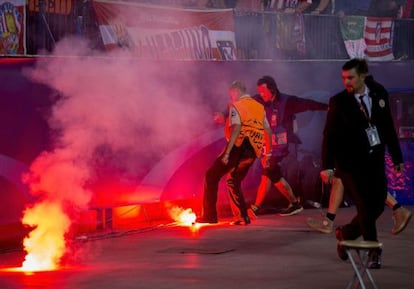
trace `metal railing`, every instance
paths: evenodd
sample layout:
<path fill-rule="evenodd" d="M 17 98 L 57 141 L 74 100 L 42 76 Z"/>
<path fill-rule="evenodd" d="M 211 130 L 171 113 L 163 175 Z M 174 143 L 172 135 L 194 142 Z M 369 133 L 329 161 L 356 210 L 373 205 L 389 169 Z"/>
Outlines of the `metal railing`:
<path fill-rule="evenodd" d="M 271 12 L 260 12 L 238 11 L 234 11 L 237 52 L 238 59 L 252 60 L 273 59 L 293 59 L 297 60 L 310 59 L 314 60 L 329 59 L 345 59 L 349 58 L 342 39 L 339 21 L 340 17 L 329 15 L 316 15 L 304 14 L 302 25 L 296 25 L 295 30 L 282 32 L 281 26 L 293 19 L 296 15 Z M 91 2 L 87 0 L 29 0 L 27 7 L 27 28 L 26 37 L 27 55 L 47 54 L 54 49 L 56 42 L 68 35 L 77 35 L 87 38 L 94 49 L 103 50 L 103 45 Z M 396 59 L 401 60 L 414 60 L 414 19 L 395 19 L 394 24 L 393 52 Z"/>

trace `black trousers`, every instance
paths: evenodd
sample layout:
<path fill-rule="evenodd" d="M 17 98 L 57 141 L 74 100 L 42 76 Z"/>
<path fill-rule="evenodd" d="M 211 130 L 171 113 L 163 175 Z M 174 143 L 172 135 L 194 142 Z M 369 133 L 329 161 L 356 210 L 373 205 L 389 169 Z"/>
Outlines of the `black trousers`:
<path fill-rule="evenodd" d="M 224 175 L 229 174 L 230 176 L 227 181 L 227 187 L 231 199 L 233 212 L 236 217 L 243 217 L 247 216 L 247 208 L 244 197 L 241 190 L 241 183 L 247 174 L 249 169 L 252 165 L 256 158 L 255 152 L 248 139 L 245 139 L 240 147 L 234 146 L 230 153 L 228 165 L 223 164 L 221 160 L 224 152 L 219 155 L 212 165 L 207 171 L 205 175 L 204 185 L 203 206 L 203 218 L 210 220 L 217 220 L 217 210 L 216 206 L 218 194 L 218 188 L 220 180 Z"/>
<path fill-rule="evenodd" d="M 355 204 L 357 212 L 349 224 L 343 226 L 342 232 L 345 239 L 355 240 L 362 235 L 363 239 L 369 241 L 378 241 L 377 236 L 376 221 L 384 211 L 384 205 L 387 193 L 387 182 L 384 163 L 383 159 L 381 158 L 373 159 L 356 170 L 351 172 L 338 170 L 336 175 L 341 178 L 345 188 L 345 192 L 350 193 L 351 197 Z"/>

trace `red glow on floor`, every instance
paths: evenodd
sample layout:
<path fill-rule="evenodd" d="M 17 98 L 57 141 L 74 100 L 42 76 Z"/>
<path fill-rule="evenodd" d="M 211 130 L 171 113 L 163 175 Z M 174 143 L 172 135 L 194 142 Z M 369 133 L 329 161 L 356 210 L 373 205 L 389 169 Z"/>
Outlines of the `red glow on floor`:
<path fill-rule="evenodd" d="M 11 267 L 9 268 L 4 268 L 0 269 L 0 271 L 4 272 L 8 272 L 25 273 L 27 275 L 31 275 L 35 273 L 36 272 L 42 272 L 45 270 L 37 271 L 31 271 L 26 269 L 22 267 Z"/>

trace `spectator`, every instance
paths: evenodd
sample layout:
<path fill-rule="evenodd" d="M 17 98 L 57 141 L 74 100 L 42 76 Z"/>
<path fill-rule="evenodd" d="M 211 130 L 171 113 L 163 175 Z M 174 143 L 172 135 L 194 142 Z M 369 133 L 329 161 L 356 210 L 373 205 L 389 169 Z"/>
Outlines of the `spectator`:
<path fill-rule="evenodd" d="M 284 12 L 287 13 L 303 13 L 309 8 L 312 3 L 312 0 L 296 0 L 291 1 L 285 1 Z"/>
<path fill-rule="evenodd" d="M 414 16 L 414 0 L 406 0 L 404 4 L 402 6 L 402 13 L 401 17 L 404 18 L 413 18 Z"/>
<path fill-rule="evenodd" d="M 369 11 L 369 16 L 382 17 L 386 17 L 397 18 L 398 15 L 401 7 L 404 4 L 405 0 L 371 0 Z"/>
<path fill-rule="evenodd" d="M 314 15 L 327 14 L 332 14 L 332 4 L 331 0 L 321 0 L 317 1 L 312 1 L 312 5 L 305 11 L 305 13 L 310 12 L 310 14 Z"/>
<path fill-rule="evenodd" d="M 334 14 L 335 14 L 341 17 L 347 15 L 362 15 L 367 16 L 369 13 L 371 0 L 336 0 L 335 3 L 335 7 Z"/>

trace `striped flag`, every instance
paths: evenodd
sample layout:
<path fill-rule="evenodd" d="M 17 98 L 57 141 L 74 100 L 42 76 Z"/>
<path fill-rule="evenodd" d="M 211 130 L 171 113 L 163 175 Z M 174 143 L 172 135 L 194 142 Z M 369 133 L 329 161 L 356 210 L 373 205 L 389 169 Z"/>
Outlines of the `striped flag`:
<path fill-rule="evenodd" d="M 365 52 L 367 59 L 372 60 L 378 60 L 382 61 L 393 60 L 394 56 L 392 51 L 393 29 L 393 22 L 391 18 L 387 18 L 367 17 L 366 22 L 364 33 L 364 37 L 367 47 Z"/>
<path fill-rule="evenodd" d="M 389 18 L 367 17 L 361 16 L 344 16 L 340 22 L 341 32 L 348 55 L 352 58 L 357 57 L 375 61 L 386 61 L 394 59 L 392 48 L 393 36 L 393 20 Z"/>

